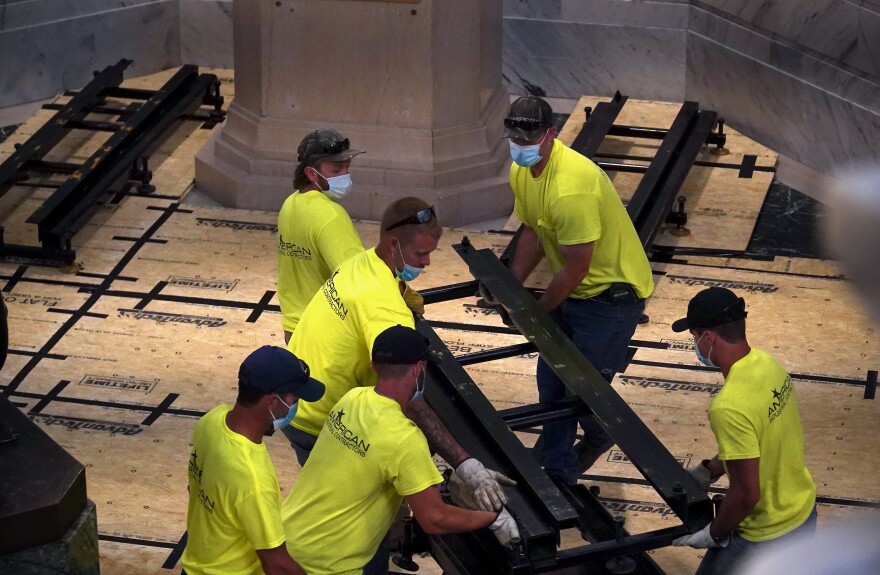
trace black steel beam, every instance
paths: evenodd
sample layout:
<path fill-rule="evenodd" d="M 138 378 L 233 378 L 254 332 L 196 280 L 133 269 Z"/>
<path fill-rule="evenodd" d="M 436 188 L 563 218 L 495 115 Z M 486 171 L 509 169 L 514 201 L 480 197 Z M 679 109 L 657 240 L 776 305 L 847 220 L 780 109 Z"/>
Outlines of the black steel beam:
<path fill-rule="evenodd" d="M 498 412 L 511 430 L 515 431 L 537 427 L 549 422 L 569 420 L 589 415 L 590 411 L 579 398 L 573 397 L 556 402 L 541 404 L 532 404 L 503 410 Z"/>
<path fill-rule="evenodd" d="M 26 222 L 38 224 L 38 237 L 46 251 L 70 251 L 70 238 L 78 230 L 78 226 L 98 207 L 94 203 L 120 183 L 129 179 L 129 173 L 138 159 L 148 156 L 165 136 L 182 121 L 181 117 L 199 107 L 216 77 L 208 74 L 199 75 L 197 66 L 186 65 L 182 67 L 161 89 L 155 92 L 128 118 L 121 129 L 117 131 L 51 196 L 28 218 Z M 126 97 L 135 97 L 146 92 L 117 90 L 113 93 L 125 93 Z"/>
<path fill-rule="evenodd" d="M 532 296 L 527 292 L 489 249 L 474 249 L 466 239 L 453 246 L 478 281 L 483 282 L 506 310 L 521 333 L 538 347 L 542 356 L 564 383 L 571 394 L 579 397 L 593 412 L 597 420 L 657 492 L 688 528 L 695 531 L 710 521 L 712 516 L 712 503 L 691 476 L 672 455 L 566 336 L 559 325 L 540 309 Z"/>
<path fill-rule="evenodd" d="M 537 347 L 530 341 L 525 343 L 519 344 L 462 355 L 457 357 L 459 364 L 464 366 L 518 356 L 529 353 L 533 353 L 537 351 Z"/>
<path fill-rule="evenodd" d="M 571 147 L 588 158 L 592 158 L 598 150 L 602 142 L 609 132 L 628 98 L 617 91 L 610 102 L 600 102 L 589 115 L 582 129 L 573 142 Z"/>
<path fill-rule="evenodd" d="M 83 120 L 94 106 L 100 103 L 108 91 L 118 86 L 123 81 L 123 71 L 131 64 L 131 60 L 121 59 L 117 64 L 107 67 L 95 76 L 83 90 L 75 94 L 71 100 L 25 142 L 18 146 L 13 152 L 0 166 L 0 197 L 20 179 L 20 173 L 26 162 L 41 159 L 66 136 L 68 122 Z"/>
<path fill-rule="evenodd" d="M 578 514 L 510 429 L 478 387 L 429 325 L 423 321 L 417 321 L 417 329 L 430 340 L 432 346 L 440 355 L 440 363 L 428 365 L 425 399 L 470 455 L 477 458 L 486 466 L 501 471 L 518 482 L 518 487 L 507 491 L 509 502 L 507 507 L 518 523 L 524 552 L 534 563 L 553 559 L 559 542 L 559 530 L 576 522 Z"/>
<path fill-rule="evenodd" d="M 470 281 L 433 288 L 429 288 L 419 292 L 422 296 L 425 304 L 430 304 L 468 297 L 472 297 L 476 294 L 479 284 L 475 281 Z"/>
<path fill-rule="evenodd" d="M 685 180 L 700 150 L 714 126 L 717 114 L 710 111 L 700 111 L 698 103 L 689 101 L 684 103 L 660 146 L 654 159 L 627 205 L 627 211 L 634 224 L 645 251 L 649 251 L 655 237 L 671 209 L 674 200 Z"/>

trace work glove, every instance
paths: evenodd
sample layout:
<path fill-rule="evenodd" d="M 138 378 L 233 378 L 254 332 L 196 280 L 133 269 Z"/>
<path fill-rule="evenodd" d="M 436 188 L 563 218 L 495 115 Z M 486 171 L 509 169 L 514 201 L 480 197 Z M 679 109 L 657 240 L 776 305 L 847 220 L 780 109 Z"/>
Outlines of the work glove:
<path fill-rule="evenodd" d="M 447 488 L 454 504 L 465 509 L 477 510 L 478 507 L 474 498 L 473 491 L 469 489 L 462 479 L 453 471 L 450 475 L 447 484 Z"/>
<path fill-rule="evenodd" d="M 696 549 L 725 548 L 730 544 L 730 537 L 729 533 L 719 540 L 717 540 L 710 535 L 711 522 L 702 529 L 695 533 L 683 536 L 672 541 L 673 546 L 688 546 Z"/>
<path fill-rule="evenodd" d="M 487 307 L 493 307 L 499 305 L 499 303 L 483 282 L 478 282 L 478 288 L 479 298 L 480 296 Z"/>
<path fill-rule="evenodd" d="M 509 546 L 520 541 L 520 537 L 517 524 L 513 518 L 507 510 L 502 508 L 502 509 L 493 523 L 489 525 L 489 527 L 502 545 Z"/>
<path fill-rule="evenodd" d="M 483 282 L 479 282 L 478 285 L 480 299 L 477 303 L 478 307 L 490 308 L 494 308 L 500 317 L 505 326 L 513 328 L 514 324 L 507 311 L 495 298 Z"/>
<path fill-rule="evenodd" d="M 703 491 L 708 491 L 709 487 L 718 480 L 720 476 L 713 477 L 709 469 L 705 463 L 709 460 L 705 460 L 697 464 L 689 467 L 688 470 L 697 481 Z"/>
<path fill-rule="evenodd" d="M 411 288 L 407 285 L 403 294 L 403 298 L 408 308 L 415 314 L 419 316 L 423 316 L 425 311 L 423 296 L 417 291 Z"/>
<path fill-rule="evenodd" d="M 455 474 L 460 478 L 472 495 L 474 508 L 483 511 L 500 511 L 508 500 L 500 484 L 515 486 L 515 481 L 496 471 L 485 468 L 481 462 L 474 458 L 468 458 L 455 469 Z"/>

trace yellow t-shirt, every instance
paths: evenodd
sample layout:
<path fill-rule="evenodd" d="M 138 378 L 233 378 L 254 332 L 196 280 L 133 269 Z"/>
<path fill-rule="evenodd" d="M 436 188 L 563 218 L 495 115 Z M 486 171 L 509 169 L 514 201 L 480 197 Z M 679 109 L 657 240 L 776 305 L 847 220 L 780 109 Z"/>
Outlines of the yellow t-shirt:
<path fill-rule="evenodd" d="M 375 388 L 359 388 L 349 391 L 331 410 L 308 461 L 282 506 L 282 517 L 285 533 L 289 534 L 287 547 L 290 554 L 310 575 L 357 574 L 371 558 L 391 525 L 404 497 L 420 492 L 443 481 L 429 453 L 426 438 L 418 427 L 402 413 L 400 403 L 376 393 Z"/>
<path fill-rule="evenodd" d="M 278 215 L 278 268 L 277 293 L 282 313 L 283 330 L 293 333 L 304 310 L 320 287 L 342 262 L 352 256 L 364 251 L 364 247 L 350 218 L 344 208 L 319 191 L 312 190 L 305 192 L 294 192 L 285 201 Z"/>
<path fill-rule="evenodd" d="M 581 299 L 593 297 L 607 289 L 614 283 L 627 283 L 632 285 L 639 298 L 647 298 L 653 292 L 654 286 L 651 269 L 632 222 L 609 178 L 596 164 L 556 139 L 549 160 L 538 179 L 532 176 L 529 168 L 511 164 L 510 183 L 515 196 L 514 212 L 518 219 L 537 233 L 552 272 L 557 273 L 565 264 L 558 246 L 595 242 L 588 274 L 569 296 Z"/>
<path fill-rule="evenodd" d="M 306 309 L 287 348 L 309 365 L 312 377 L 325 384 L 325 395 L 314 404 L 301 400 L 292 426 L 317 436 L 332 406 L 349 390 L 356 387 L 375 385 L 376 376 L 370 365 L 372 346 L 376 337 L 386 329 L 398 324 L 414 328 L 414 317 L 401 296 L 398 280 L 372 248 L 345 261 L 320 289 Z"/>
<path fill-rule="evenodd" d="M 182 564 L 188 575 L 262 575 L 263 569 L 255 550 L 278 548 L 285 540 L 280 514 L 280 490 L 276 474 L 264 443 L 256 444 L 247 438 L 229 429 L 226 423 L 226 416 L 232 408 L 228 405 L 219 405 L 207 413 L 196 425 L 189 463 L 189 501 L 187 519 L 188 540 L 182 558 Z"/>
<path fill-rule="evenodd" d="M 798 527 L 807 519 L 815 504 L 816 488 L 804 462 L 804 437 L 794 388 L 787 372 L 772 355 L 753 347 L 749 354 L 732 365 L 723 386 L 711 403 L 708 414 L 710 423 L 718 444 L 719 458 L 726 466 L 726 461 L 759 458 L 760 499 L 754 509 L 739 525 L 739 533 L 745 539 L 756 542 L 772 539 L 783 535 Z"/>

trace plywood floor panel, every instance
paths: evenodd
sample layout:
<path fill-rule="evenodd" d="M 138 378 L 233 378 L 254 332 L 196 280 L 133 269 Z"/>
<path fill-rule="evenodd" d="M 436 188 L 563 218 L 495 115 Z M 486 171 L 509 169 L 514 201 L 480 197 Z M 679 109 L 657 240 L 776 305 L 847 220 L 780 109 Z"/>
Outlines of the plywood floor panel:
<path fill-rule="evenodd" d="M 276 213 L 180 205 L 167 198 L 130 196 L 101 209 L 74 239 L 82 269 L 77 275 L 17 262 L 0 264 L 10 321 L 11 352 L 0 382 L 31 417 L 87 467 L 88 492 L 97 505 L 104 575 L 174 573 L 175 549 L 185 529 L 187 460 L 192 431 L 199 415 L 220 402 L 234 401 L 238 363 L 258 345 L 283 342 L 279 312 L 257 304 L 277 305 L 275 278 Z M 872 430 L 878 416 L 877 402 L 862 398 L 866 371 L 880 367 L 880 352 L 875 330 L 833 262 L 792 258 L 768 261 L 682 256 L 669 263 L 653 263 L 657 290 L 646 306 L 651 322 L 636 329 L 634 362 L 612 385 L 682 464 L 710 456 L 716 447 L 706 419 L 706 407 L 722 381 L 719 373 L 699 369 L 690 335 L 671 333 L 670 323 L 685 313 L 689 297 L 707 285 L 728 285 L 747 299 L 750 341 L 776 354 L 793 374 L 805 430 L 808 463 L 820 493 L 820 529 L 831 519 L 877 514 L 880 490 L 870 479 L 880 467 Z M 692 245 L 741 245 L 749 235 L 770 173 L 758 172 L 748 180 L 729 168 L 702 167 L 686 185 L 693 214 Z M 584 482 L 600 486 L 605 507 L 626 517 L 628 530 L 638 533 L 679 523 L 617 446 L 591 469 Z M 469 324 L 470 330 L 438 328 L 437 333 L 456 356 L 519 343 L 525 338 L 472 330 L 503 325 L 494 311 L 477 308 L 473 297 L 427 306 L 428 320 Z M 536 402 L 535 353 L 465 368 L 498 410 Z M 412 286 L 420 290 L 473 279 L 452 247 L 466 234 L 475 246 L 502 253 L 511 236 L 447 229 L 429 267 Z M 192 180 L 192 155 L 210 131 L 194 130 L 155 166 L 158 195 L 184 197 Z M 664 127 L 672 123 L 678 105 L 630 102 L 620 123 Z M 34 240 L 34 229 L 19 224 L 49 193 L 38 189 L 11 202 L 13 215 L 4 222 L 8 239 Z M 757 155 L 757 166 L 773 166 L 776 154 L 729 130 L 729 156 L 706 156 L 705 161 L 741 162 L 744 155 Z M 278 435 L 266 440 L 284 492 L 294 483 L 299 467 L 285 437 Z M 693 573 L 702 553 L 690 549 L 664 548 L 651 554 L 669 574 Z M 374 245 L 379 232 L 376 222 L 355 222 L 365 245 Z M 608 142 L 609 149 L 639 155 L 655 144 Z M 14 134 L 21 139 L 52 114 L 42 110 Z M 153 87 L 174 72 L 126 81 L 131 87 Z M 530 277 L 529 285 L 545 286 L 550 274 L 544 264 Z M 416 558 L 425 574 L 441 573 L 430 558 Z M 578 532 L 563 533 L 564 547 L 582 545 Z M 221 71 L 227 103 L 233 87 L 229 71 Z M 525 430 L 516 434 L 531 447 L 538 435 Z M 564 141 L 579 119 L 575 112 L 560 136 Z M 149 297 L 151 292 L 170 297 L 170 302 Z M 0 160 L 12 145 L 0 144 Z"/>

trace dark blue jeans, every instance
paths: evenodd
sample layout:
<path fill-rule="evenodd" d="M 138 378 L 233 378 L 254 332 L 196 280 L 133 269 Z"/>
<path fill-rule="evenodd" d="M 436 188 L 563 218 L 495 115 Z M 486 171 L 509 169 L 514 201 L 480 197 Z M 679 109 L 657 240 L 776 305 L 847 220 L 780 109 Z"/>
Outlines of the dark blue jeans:
<path fill-rule="evenodd" d="M 633 297 L 625 303 L 614 302 L 608 290 L 590 299 L 567 298 L 551 315 L 590 363 L 609 381 L 626 367 L 628 347 L 645 305 L 644 300 Z M 575 422 L 571 420 L 544 424 L 542 434 L 541 462 L 549 476 L 569 484 L 576 483 L 582 469 L 589 466 L 613 445 L 613 441 L 592 415 Z M 566 398 L 566 387 L 542 358 L 538 360 L 536 377 L 540 403 L 547 403 Z M 584 438 L 576 456 L 574 449 L 578 422 L 584 430 Z"/>
<path fill-rule="evenodd" d="M 735 531 L 731 536 L 731 540 L 727 547 L 708 549 L 697 570 L 696 575 L 725 575 L 733 572 L 736 568 L 741 566 L 748 556 L 756 551 L 766 549 L 785 544 L 800 537 L 810 537 L 815 534 L 817 526 L 817 510 L 815 506 L 806 520 L 798 527 L 792 531 L 780 537 L 766 541 L 758 542 L 751 542 L 741 537 Z"/>

